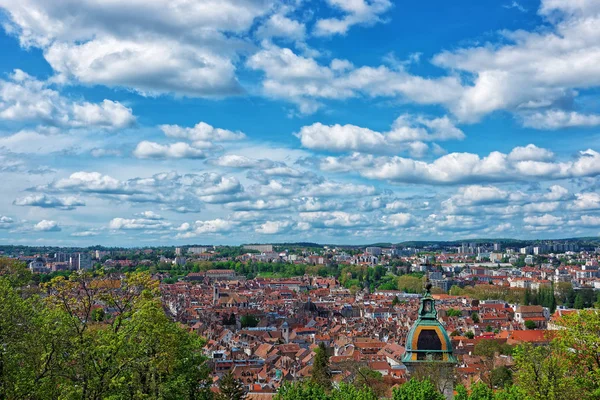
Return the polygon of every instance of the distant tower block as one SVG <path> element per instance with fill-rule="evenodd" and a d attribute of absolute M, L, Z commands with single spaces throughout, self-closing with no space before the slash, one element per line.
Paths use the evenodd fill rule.
<path fill-rule="evenodd" d="M 421 300 L 418 318 L 408 333 L 402 362 L 406 365 L 409 375 L 428 374 L 433 383 L 441 390 L 447 399 L 453 399 L 454 383 L 454 367 L 458 360 L 453 354 L 451 341 L 445 329 L 437 319 L 437 313 L 434 300 L 430 292 L 432 285 L 427 282 L 425 295 Z"/>

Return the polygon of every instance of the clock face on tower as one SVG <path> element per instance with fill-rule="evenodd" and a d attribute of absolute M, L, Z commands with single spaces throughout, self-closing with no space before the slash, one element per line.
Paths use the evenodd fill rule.
<path fill-rule="evenodd" d="M 423 309 L 424 313 L 430 313 L 432 310 L 432 305 L 431 301 L 427 300 L 423 302 L 425 303 L 424 304 Z"/>

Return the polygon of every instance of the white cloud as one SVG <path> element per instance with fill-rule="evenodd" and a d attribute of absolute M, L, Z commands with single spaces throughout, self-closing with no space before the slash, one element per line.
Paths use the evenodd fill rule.
<path fill-rule="evenodd" d="M 15 199 L 13 204 L 19 206 L 31 206 L 45 208 L 54 208 L 66 210 L 73 210 L 77 207 L 81 206 L 85 206 L 85 202 L 75 197 L 55 197 L 42 194 L 33 194 Z"/>
<path fill-rule="evenodd" d="M 267 234 L 277 234 L 282 232 L 288 229 L 292 224 L 290 221 L 267 221 L 255 229 L 256 233 Z"/>
<path fill-rule="evenodd" d="M 332 7 L 339 10 L 345 14 L 342 18 L 329 18 L 316 20 L 314 34 L 317 36 L 329 36 L 337 34 L 345 35 L 351 26 L 358 25 L 371 25 L 382 21 L 380 15 L 386 12 L 392 7 L 392 3 L 388 0 L 354 0 L 350 1 L 344 0 L 327 0 L 327 3 Z"/>
<path fill-rule="evenodd" d="M 530 213 L 546 213 L 555 211 L 559 208 L 560 204 L 559 202 L 539 202 L 535 203 L 530 203 L 523 206 L 523 211 Z"/>
<path fill-rule="evenodd" d="M 62 81 L 73 79 L 86 84 L 99 84 L 132 88 L 143 94 L 175 93 L 193 96 L 218 96 L 237 93 L 241 90 L 235 76 L 234 61 L 238 54 L 251 46 L 243 37 L 258 18 L 268 14 L 273 8 L 274 2 L 267 0 L 207 0 L 199 2 L 173 2 L 166 0 L 134 0 L 125 4 L 95 0 L 84 0 L 73 2 L 48 2 L 44 0 L 1 0 L 0 6 L 4 8 L 8 17 L 5 28 L 19 38 L 24 47 L 34 46 L 42 49 L 44 56 Z"/>
<path fill-rule="evenodd" d="M 231 154 L 227 154 L 229 155 L 224 155 L 216 159 L 210 160 L 211 164 L 224 167 L 235 168 L 267 168 L 273 165 L 271 161 L 262 159 L 262 160 L 253 159 L 243 156 Z"/>
<path fill-rule="evenodd" d="M 466 87 L 458 100 L 447 104 L 460 119 L 467 121 L 474 121 L 491 112 L 503 109 L 513 110 L 551 106 L 564 98 L 575 96 L 574 90 L 595 87 L 600 84 L 600 66 L 594 61 L 600 54 L 598 22 L 600 18 L 597 7 L 590 6 L 584 1 L 544 0 L 541 5 L 539 13 L 549 17 L 550 27 L 529 31 L 502 32 L 503 44 L 488 43 L 468 48 L 442 52 L 433 58 L 434 65 L 470 74 L 474 83 Z M 565 123 L 565 119 L 559 118 L 559 123 Z M 571 118 L 567 117 L 566 123 L 570 123 Z"/>
<path fill-rule="evenodd" d="M 54 129 L 40 129 L 36 130 L 22 130 L 9 136 L 0 137 L 0 148 L 3 148 L 14 153 L 27 154 L 48 154 L 65 151 L 79 150 L 80 147 L 84 147 L 89 144 L 80 136 L 69 134 L 64 134 Z"/>
<path fill-rule="evenodd" d="M 600 152 L 589 149 L 580 152 L 574 161 L 553 162 L 541 161 L 513 161 L 505 154 L 498 152 L 493 152 L 484 157 L 470 153 L 451 153 L 437 159 L 430 163 L 401 157 L 376 157 L 368 155 L 357 154 L 347 157 L 326 157 L 320 160 L 320 168 L 325 171 L 338 172 L 346 172 L 355 171 L 366 178 L 399 182 L 435 184 L 446 184 L 488 182 L 493 181 L 500 182 L 521 181 L 535 178 L 542 179 L 557 179 L 581 177 L 590 177 L 600 175 Z"/>
<path fill-rule="evenodd" d="M 147 210 L 149 211 L 144 211 L 140 213 L 136 214 L 136 216 L 151 220 L 162 220 L 163 218 L 162 216 L 154 212 L 155 211 Z"/>
<path fill-rule="evenodd" d="M 304 40 L 306 33 L 305 25 L 289 18 L 281 13 L 277 13 L 268 18 L 256 31 L 256 36 L 261 39 L 280 38 L 290 40 L 297 40 L 301 41 Z"/>
<path fill-rule="evenodd" d="M 193 147 L 187 143 L 181 142 L 164 145 L 158 143 L 147 141 L 141 141 L 136 147 L 133 152 L 134 157 L 145 159 L 150 158 L 154 159 L 167 158 L 180 158 L 201 159 L 206 157 L 206 156 L 203 150 Z"/>
<path fill-rule="evenodd" d="M 449 202 L 456 206 L 462 206 L 485 205 L 505 202 L 510 198 L 510 194 L 506 191 L 493 186 L 472 185 L 470 186 L 460 188 L 457 194 L 453 195 L 450 199 L 441 204 L 446 204 Z"/>
<path fill-rule="evenodd" d="M 582 215 L 579 220 L 570 221 L 568 225 L 578 225 L 596 227 L 600 226 L 600 216 Z"/>
<path fill-rule="evenodd" d="M 459 129 L 446 117 L 429 119 L 422 116 L 403 115 L 397 118 L 389 132 L 382 133 L 353 125 L 325 125 L 318 123 L 302 127 L 299 132 L 295 134 L 301 141 L 303 147 L 311 149 L 333 151 L 354 151 L 366 153 L 387 153 L 407 150 L 414 154 L 421 156 L 428 150 L 428 146 L 421 141 L 444 140 L 461 140 L 465 137 L 463 132 Z"/>
<path fill-rule="evenodd" d="M 7 229 L 12 228 L 14 224 L 14 220 L 11 218 L 7 216 L 0 216 L 0 229 Z"/>
<path fill-rule="evenodd" d="M 387 225 L 394 227 L 405 227 L 413 224 L 413 216 L 408 213 L 395 213 L 397 214 L 392 214 L 388 216 L 383 217 L 383 222 Z"/>
<path fill-rule="evenodd" d="M 50 88 L 49 82 L 39 81 L 26 73 L 17 69 L 10 75 L 8 81 L 0 80 L 0 119 L 15 121 L 35 121 L 57 126 L 77 128 L 79 127 L 117 129 L 131 126 L 136 122 L 131 109 L 118 102 L 105 99 L 100 103 L 76 102 L 62 96 L 55 90 Z"/>
<path fill-rule="evenodd" d="M 572 202 L 571 208 L 575 210 L 593 210 L 600 209 L 600 194 L 593 192 L 588 192 L 586 193 L 576 193 L 575 195 L 576 199 Z"/>
<path fill-rule="evenodd" d="M 75 232 L 70 235 L 70 236 L 75 237 L 92 237 L 99 236 L 101 232 L 100 232 L 96 230 L 87 230 L 85 231 Z"/>
<path fill-rule="evenodd" d="M 559 217 L 549 214 L 545 214 L 541 216 L 531 216 L 525 217 L 523 221 L 528 225 L 537 226 L 555 226 L 559 225 L 563 223 L 563 219 Z"/>
<path fill-rule="evenodd" d="M 171 225 L 170 223 L 153 218 L 136 218 L 132 219 L 122 218 L 113 218 L 108 225 L 111 230 L 130 230 L 153 229 L 160 229 L 170 227 Z"/>
<path fill-rule="evenodd" d="M 391 211 L 395 211 L 403 209 L 407 209 L 410 208 L 410 204 L 406 202 L 398 200 L 395 200 L 385 205 L 385 209 Z"/>
<path fill-rule="evenodd" d="M 200 221 L 196 221 L 194 229 L 184 233 L 180 233 L 176 235 L 176 238 L 182 239 L 196 237 L 201 235 L 212 234 L 222 234 L 231 231 L 238 224 L 234 221 L 226 220 L 218 218 L 213 220 Z"/>
<path fill-rule="evenodd" d="M 239 211 L 253 211 L 270 210 L 274 210 L 286 208 L 291 205 L 291 201 L 287 199 L 264 200 L 261 199 L 253 201 L 249 200 L 238 202 L 232 202 L 227 205 L 234 210 Z"/>
<path fill-rule="evenodd" d="M 544 196 L 545 199 L 553 201 L 566 199 L 569 195 L 569 190 L 559 185 L 553 185 L 549 187 L 548 192 Z"/>
<path fill-rule="evenodd" d="M 214 127 L 204 122 L 199 122 L 193 128 L 186 127 L 182 127 L 178 125 L 161 125 L 160 128 L 168 137 L 181 138 L 200 143 L 206 142 L 210 143 L 214 142 L 235 141 L 245 139 L 245 134 L 241 132 L 235 132 L 228 130 Z"/>
<path fill-rule="evenodd" d="M 64 178 L 59 180 L 52 185 L 52 187 L 60 190 L 73 189 L 77 191 L 90 192 L 122 193 L 126 191 L 125 185 L 118 180 L 109 176 L 96 172 L 88 172 L 80 171 L 71 174 L 69 178 Z"/>
<path fill-rule="evenodd" d="M 265 75 L 262 85 L 264 94 L 270 97 L 287 100 L 297 105 L 302 113 L 307 114 L 315 112 L 322 106 L 320 99 L 345 99 L 361 95 L 393 97 L 401 96 L 421 104 L 445 103 L 457 98 L 463 88 L 456 77 L 424 78 L 411 75 L 402 70 L 391 70 L 385 66 L 352 68 L 350 63 L 345 60 L 334 60 L 330 66 L 319 65 L 313 58 L 299 56 L 288 48 L 281 48 L 265 42 L 262 50 L 249 57 L 246 64 L 251 69 L 264 71 Z M 344 65 L 343 69 L 338 67 Z"/>
<path fill-rule="evenodd" d="M 509 153 L 508 158 L 512 161 L 545 161 L 554 159 L 554 154 L 549 150 L 542 148 L 540 148 L 532 144 L 528 144 L 527 146 L 523 147 L 516 147 Z"/>
<path fill-rule="evenodd" d="M 568 127 L 590 127 L 600 125 L 600 115 L 590 114 L 582 114 L 575 111 L 566 111 L 558 109 L 553 110 L 548 110 L 524 115 L 523 126 L 539 129 L 553 130 Z"/>
<path fill-rule="evenodd" d="M 310 223 L 312 226 L 328 228 L 345 228 L 366 225 L 368 222 L 366 218 L 363 214 L 350 213 L 342 211 L 335 211 L 331 212 L 301 212 L 298 217 L 304 222 Z"/>
<path fill-rule="evenodd" d="M 301 195 L 311 197 L 342 196 L 363 196 L 375 194 L 376 189 L 372 186 L 348 183 L 343 183 L 328 181 L 323 182 L 307 186 L 303 189 Z"/>
<path fill-rule="evenodd" d="M 44 232 L 56 232 L 61 231 L 61 229 L 57 222 L 52 220 L 43 220 L 34 225 L 34 230 Z"/>

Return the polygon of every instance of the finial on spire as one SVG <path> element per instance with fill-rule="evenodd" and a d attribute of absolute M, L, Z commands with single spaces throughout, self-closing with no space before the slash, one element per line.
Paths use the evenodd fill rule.
<path fill-rule="evenodd" d="M 429 276 L 427 276 L 425 290 L 426 288 L 426 294 L 429 295 L 431 294 L 431 291 L 432 285 L 429 279 Z"/>

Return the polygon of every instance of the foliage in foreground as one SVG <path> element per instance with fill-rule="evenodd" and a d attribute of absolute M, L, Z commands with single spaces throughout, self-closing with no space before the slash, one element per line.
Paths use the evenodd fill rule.
<path fill-rule="evenodd" d="M 22 271 L 8 273 L 0 266 L 0 309 L 0 342 L 3 346 L 0 352 L 0 399 L 200 399 L 210 395 L 204 384 L 208 374 L 202 352 L 203 340 L 181 328 L 167 317 L 158 298 L 157 283 L 146 274 L 130 274 L 123 279 L 93 278 L 87 275 L 72 274 L 69 280 L 59 276 L 44 286 L 45 298 L 19 288 L 26 274 Z M 100 304 L 109 310 L 106 314 L 97 312 Z"/>

